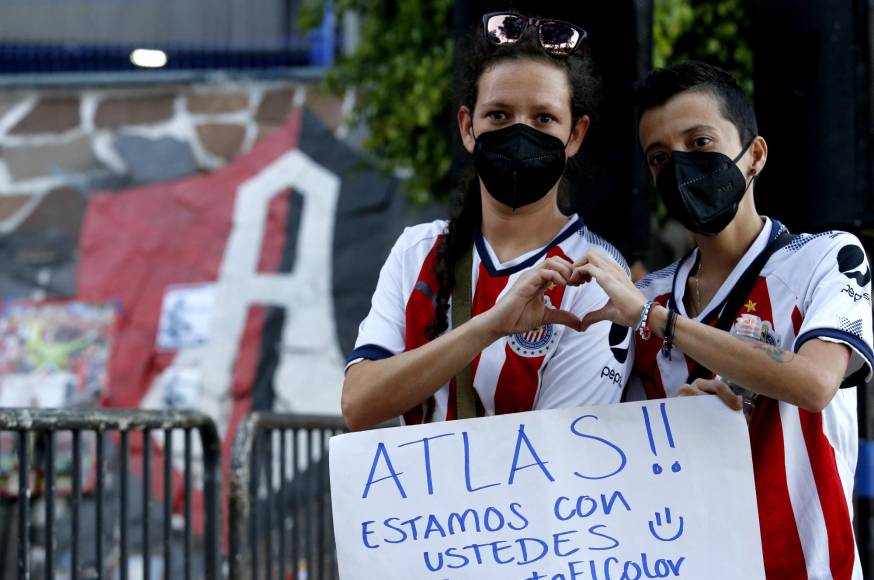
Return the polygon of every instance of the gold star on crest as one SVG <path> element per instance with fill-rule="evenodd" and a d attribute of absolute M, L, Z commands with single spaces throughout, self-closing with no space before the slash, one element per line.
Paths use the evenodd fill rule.
<path fill-rule="evenodd" d="M 756 311 L 757 303 L 752 302 L 751 298 L 744 306 L 745 310 L 746 309 L 747 313 L 754 312 Z"/>

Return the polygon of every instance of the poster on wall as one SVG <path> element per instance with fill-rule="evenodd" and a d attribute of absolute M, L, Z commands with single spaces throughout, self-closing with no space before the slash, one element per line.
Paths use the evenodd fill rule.
<path fill-rule="evenodd" d="M 109 360 L 116 309 L 113 304 L 66 301 L 10 301 L 0 309 L 0 407 L 80 408 L 97 406 L 106 388 L 107 364 Z M 0 490 L 7 492 L 17 489 L 17 433 L 0 433 Z M 61 432 L 56 435 L 55 471 L 59 493 L 70 491 L 72 469 L 69 449 L 72 445 L 70 432 Z M 83 437 L 82 467 L 86 490 L 93 470 L 95 441 L 90 437 Z M 31 441 L 34 460 L 39 462 L 45 442 L 37 436 Z"/>
<path fill-rule="evenodd" d="M 210 338 L 215 308 L 216 285 L 212 283 L 190 285 L 172 285 L 164 292 L 156 342 L 156 348 L 161 351 L 174 351 L 186 348 L 194 348 L 206 345 Z"/>

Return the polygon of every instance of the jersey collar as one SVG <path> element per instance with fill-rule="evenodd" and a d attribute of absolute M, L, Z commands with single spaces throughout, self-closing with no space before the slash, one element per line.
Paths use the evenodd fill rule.
<path fill-rule="evenodd" d="M 545 246 L 522 255 L 504 263 L 500 263 L 495 253 L 481 232 L 477 232 L 475 239 L 475 245 L 478 256 L 491 277 L 510 275 L 525 269 L 534 264 L 555 247 L 579 231 L 584 225 L 583 221 L 575 214 L 568 217 L 568 221 L 554 239 Z"/>
<path fill-rule="evenodd" d="M 737 264 L 710 301 L 694 319 L 703 322 L 708 322 L 719 314 L 738 281 L 761 253 L 772 243 L 777 239 L 784 228 L 780 222 L 765 217 L 762 230 L 753 243 Z M 669 300 L 669 306 L 685 317 L 689 317 L 684 304 L 684 295 L 691 272 L 696 270 L 699 258 L 697 247 L 682 259 L 674 276 L 671 296 Z"/>

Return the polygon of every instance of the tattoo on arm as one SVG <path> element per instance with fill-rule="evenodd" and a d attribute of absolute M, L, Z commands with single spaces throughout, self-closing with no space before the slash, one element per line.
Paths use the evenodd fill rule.
<path fill-rule="evenodd" d="M 786 351 L 776 346 L 768 344 L 761 344 L 759 345 L 753 345 L 753 348 L 764 352 L 775 361 L 779 363 L 787 363 L 794 359 L 795 354 L 789 351 Z"/>

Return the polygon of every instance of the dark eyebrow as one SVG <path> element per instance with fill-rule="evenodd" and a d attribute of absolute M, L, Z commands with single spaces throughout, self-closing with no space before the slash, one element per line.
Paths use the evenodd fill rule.
<path fill-rule="evenodd" d="M 657 141 L 649 145 L 644 151 L 644 155 L 648 155 L 651 150 L 655 148 L 659 147 L 663 145 L 661 142 Z"/>
<path fill-rule="evenodd" d="M 683 131 L 683 134 L 686 135 L 704 130 L 709 131 L 719 131 L 719 129 L 713 126 L 700 124 L 701 125 L 696 125 L 689 128 Z"/>
<path fill-rule="evenodd" d="M 698 124 L 700 125 L 695 125 L 684 130 L 683 130 L 682 134 L 685 136 L 696 133 L 703 130 L 706 131 L 714 131 L 718 132 L 720 130 L 718 128 L 710 125 Z M 644 154 L 648 154 L 651 149 L 664 145 L 660 142 L 656 142 L 651 144 L 645 149 Z"/>

